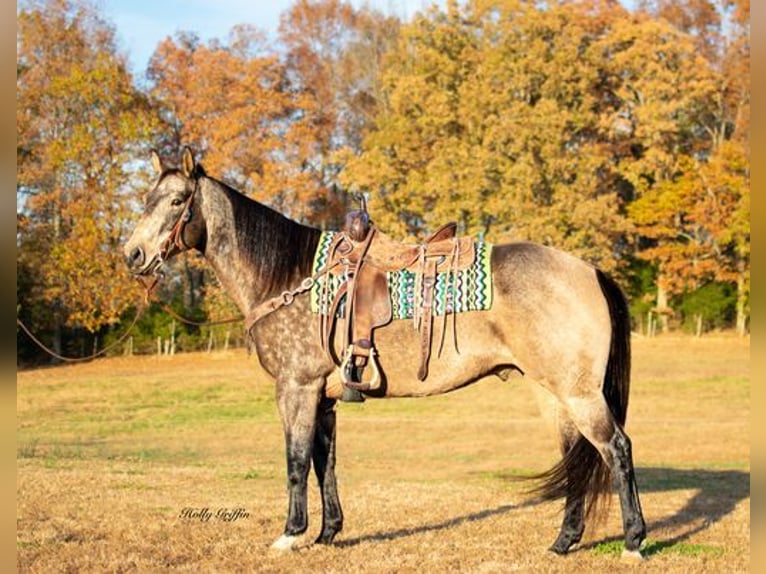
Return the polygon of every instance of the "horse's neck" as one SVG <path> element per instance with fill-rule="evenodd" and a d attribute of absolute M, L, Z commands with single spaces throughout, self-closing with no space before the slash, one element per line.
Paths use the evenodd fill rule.
<path fill-rule="evenodd" d="M 257 305 L 275 294 L 293 287 L 311 269 L 305 269 L 305 253 L 294 244 L 297 237 L 311 245 L 313 235 L 319 236 L 319 232 L 293 222 L 264 206 L 240 196 L 236 191 L 227 188 L 212 180 L 205 180 L 207 184 L 202 186 L 203 200 L 203 212 L 207 233 L 204 250 L 204 255 L 214 269 L 225 290 L 232 298 L 244 315 L 251 312 Z"/>

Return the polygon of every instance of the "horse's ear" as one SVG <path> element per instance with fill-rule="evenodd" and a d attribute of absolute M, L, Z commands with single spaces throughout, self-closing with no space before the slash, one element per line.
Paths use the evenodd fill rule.
<path fill-rule="evenodd" d="M 191 178 L 195 172 L 195 162 L 193 154 L 191 150 L 188 146 L 185 146 L 183 150 L 182 157 L 182 172 L 187 178 Z"/>
<path fill-rule="evenodd" d="M 150 153 L 151 157 L 151 163 L 153 168 L 157 174 L 157 175 L 161 175 L 163 171 L 163 167 L 161 159 L 156 149 L 152 149 Z"/>

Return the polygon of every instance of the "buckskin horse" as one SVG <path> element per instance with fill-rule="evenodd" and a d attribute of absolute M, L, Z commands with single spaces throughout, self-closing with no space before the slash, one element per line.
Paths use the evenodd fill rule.
<path fill-rule="evenodd" d="M 455 331 L 460 334 L 460 349 L 446 345 L 438 360 L 432 360 L 425 380 L 416 376 L 421 360 L 418 334 L 408 320 L 395 320 L 375 332 L 376 361 L 385 383 L 377 394 L 387 397 L 410 397 L 446 393 L 492 374 L 504 379 L 514 372 L 537 383 L 546 400 L 540 402 L 556 416 L 562 460 L 540 476 L 538 491 L 544 499 L 564 499 L 563 523 L 550 550 L 563 555 L 582 539 L 586 519 L 603 507 L 596 502 L 610 495 L 615 484 L 622 513 L 626 556 L 641 559 L 640 548 L 646 533 L 632 462 L 631 442 L 624 429 L 628 402 L 630 374 L 630 331 L 627 304 L 619 286 L 602 271 L 569 254 L 530 242 L 496 244 L 491 251 L 492 309 L 453 314 Z M 152 163 L 158 178 L 145 197 L 143 214 L 124 249 L 129 270 L 137 276 L 155 275 L 166 260 L 183 251 L 195 248 L 204 256 L 245 317 L 257 316 L 248 332 L 262 367 L 275 379 L 277 403 L 285 434 L 289 502 L 285 530 L 272 546 L 278 549 L 292 549 L 307 529 L 307 481 L 312 462 L 322 496 L 322 527 L 316 543 L 330 544 L 344 526 L 335 473 L 336 413 L 338 366 L 321 344 L 306 288 L 311 279 L 320 230 L 297 223 L 207 175 L 186 146 L 179 167 L 169 167 L 152 151 Z"/>

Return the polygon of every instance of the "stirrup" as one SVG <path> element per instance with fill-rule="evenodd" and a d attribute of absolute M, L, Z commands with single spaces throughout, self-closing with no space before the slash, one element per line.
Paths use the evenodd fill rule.
<path fill-rule="evenodd" d="M 376 352 L 374 348 L 370 349 L 369 363 L 372 367 L 373 372 L 372 377 L 368 382 L 354 382 L 349 375 L 353 366 L 351 362 L 353 358 L 353 343 L 347 347 L 344 358 L 340 366 L 340 376 L 344 385 L 352 389 L 362 391 L 368 391 L 377 389 L 380 385 L 380 373 L 376 358 Z"/>

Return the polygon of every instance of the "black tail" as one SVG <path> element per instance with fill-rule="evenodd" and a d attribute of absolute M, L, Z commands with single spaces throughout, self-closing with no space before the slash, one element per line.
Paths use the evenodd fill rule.
<path fill-rule="evenodd" d="M 532 477 L 543 482 L 531 492 L 549 500 L 570 497 L 585 501 L 586 515 L 594 513 L 599 506 L 598 501 L 611 493 L 611 472 L 594 446 L 581 435 L 576 442 L 559 463 L 545 473 Z M 601 271 L 596 270 L 598 281 L 608 305 L 612 330 L 609 357 L 603 387 L 603 393 L 614 418 L 619 425 L 623 426 L 626 420 L 630 383 L 631 360 L 630 337 L 630 322 L 628 306 L 624 295 L 618 285 Z"/>

